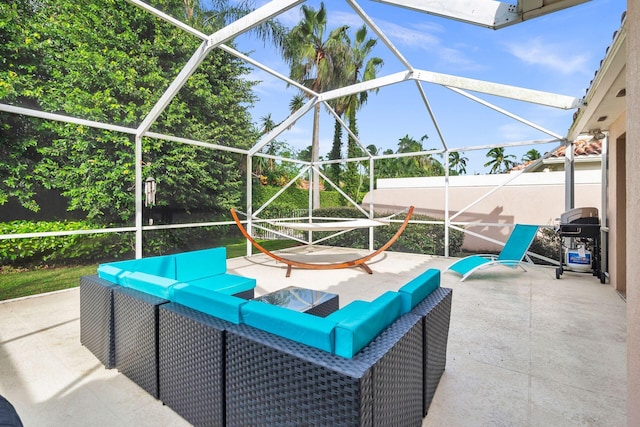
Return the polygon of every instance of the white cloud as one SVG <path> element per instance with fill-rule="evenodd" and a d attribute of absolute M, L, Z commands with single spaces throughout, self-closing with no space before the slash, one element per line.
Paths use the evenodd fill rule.
<path fill-rule="evenodd" d="M 507 45 L 507 50 L 516 57 L 527 64 L 547 67 L 566 75 L 577 73 L 584 73 L 587 68 L 589 56 L 583 53 L 575 53 L 569 52 L 566 45 L 545 42 L 541 36 L 540 36 L 526 42 L 511 43 Z"/>
<path fill-rule="evenodd" d="M 297 25 L 300 21 L 301 17 L 301 13 L 299 8 L 293 8 L 277 16 L 278 21 L 280 21 L 284 25 L 290 27 Z"/>
<path fill-rule="evenodd" d="M 439 25 L 427 23 L 422 23 L 406 25 L 400 25 L 386 21 L 376 20 L 376 22 L 384 33 L 389 37 L 398 49 L 402 52 L 404 48 L 423 50 L 432 58 L 443 63 L 455 65 L 461 68 L 477 68 L 479 65 L 471 59 L 461 50 L 445 46 L 440 37 L 436 34 L 443 32 L 444 28 Z"/>

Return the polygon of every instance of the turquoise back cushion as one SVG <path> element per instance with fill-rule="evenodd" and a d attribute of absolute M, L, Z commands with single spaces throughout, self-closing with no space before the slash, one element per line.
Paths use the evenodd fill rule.
<path fill-rule="evenodd" d="M 215 248 L 181 253 L 175 255 L 176 274 L 175 278 L 181 282 L 188 282 L 197 279 L 225 273 L 226 271 L 226 247 Z"/>
<path fill-rule="evenodd" d="M 118 267 L 108 263 L 106 264 L 101 264 L 98 266 L 97 273 L 99 277 L 110 282 L 120 285 L 122 285 L 122 278 L 127 275 L 131 273 L 131 272 Z"/>
<path fill-rule="evenodd" d="M 256 288 L 256 279 L 226 273 L 190 281 L 189 280 L 188 284 L 202 288 L 230 295 L 250 290 Z"/>
<path fill-rule="evenodd" d="M 355 301 L 330 315 L 325 319 L 337 322 L 335 329 L 335 354 L 342 357 L 351 358 L 374 339 L 393 322 L 402 315 L 402 297 L 396 292 L 388 291 L 371 302 Z"/>
<path fill-rule="evenodd" d="M 401 295 L 403 304 L 403 313 L 408 313 L 412 309 L 431 293 L 440 286 L 440 270 L 434 269 L 429 269 L 400 288 L 398 293 Z"/>
<path fill-rule="evenodd" d="M 134 289 L 162 298 L 171 300 L 173 296 L 172 287 L 178 283 L 176 280 L 140 272 L 132 272 L 122 278 L 123 286 Z"/>
<path fill-rule="evenodd" d="M 175 261 L 171 254 L 166 256 L 160 256 L 113 262 L 99 265 L 98 270 L 98 276 L 106 280 L 122 285 L 122 278 L 132 272 L 142 272 L 148 274 L 155 275 L 168 278 L 175 279 Z"/>
<path fill-rule="evenodd" d="M 176 265 L 173 255 L 166 255 L 164 256 L 160 256 L 144 258 L 137 260 L 139 263 L 134 271 L 138 271 L 147 274 L 159 276 L 170 279 L 176 279 Z"/>
<path fill-rule="evenodd" d="M 333 352 L 335 322 L 323 318 L 258 301 L 248 301 L 241 309 L 243 323 L 256 328 L 329 352 Z"/>
<path fill-rule="evenodd" d="M 181 283 L 174 286 L 173 291 L 173 301 L 202 312 L 225 320 L 237 324 L 241 323 L 241 313 L 240 309 L 243 304 L 247 303 L 247 300 L 222 293 L 195 286 L 188 284 Z"/>

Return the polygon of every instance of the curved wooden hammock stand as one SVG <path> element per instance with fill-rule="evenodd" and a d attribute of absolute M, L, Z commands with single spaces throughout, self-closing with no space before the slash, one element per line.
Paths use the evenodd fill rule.
<path fill-rule="evenodd" d="M 231 209 L 232 216 L 238 227 L 246 239 L 258 250 L 272 258 L 287 265 L 286 277 L 290 277 L 292 267 L 294 266 L 306 269 L 319 270 L 338 269 L 358 266 L 364 269 L 367 273 L 372 274 L 372 271 L 365 263 L 387 249 L 398 239 L 405 229 L 414 211 L 414 206 L 410 206 L 409 210 L 403 223 L 394 235 L 385 244 L 375 251 L 363 257 L 348 261 L 338 263 L 318 264 L 308 263 L 296 261 L 282 257 L 271 252 L 263 247 L 250 236 L 238 217 L 234 209 Z"/>

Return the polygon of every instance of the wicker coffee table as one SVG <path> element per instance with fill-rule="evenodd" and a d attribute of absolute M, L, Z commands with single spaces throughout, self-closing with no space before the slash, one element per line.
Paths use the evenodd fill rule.
<path fill-rule="evenodd" d="M 339 296 L 336 294 L 291 286 L 253 299 L 263 302 L 322 317 L 325 317 L 337 310 L 339 306 Z"/>

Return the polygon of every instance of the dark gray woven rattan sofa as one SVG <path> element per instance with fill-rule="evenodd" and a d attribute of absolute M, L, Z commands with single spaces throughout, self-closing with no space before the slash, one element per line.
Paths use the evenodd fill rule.
<path fill-rule="evenodd" d="M 80 277 L 80 342 L 95 355 L 107 369 L 116 368 L 125 375 L 156 398 L 159 398 L 158 381 L 158 328 L 159 306 L 170 302 L 169 300 L 132 289 L 116 285 L 95 275 Z M 253 290 L 236 293 L 239 298 L 248 299 L 253 298 Z"/>
<path fill-rule="evenodd" d="M 350 360 L 246 325 L 236 325 L 175 303 L 164 304 L 159 307 L 159 373 L 160 399 L 194 425 L 218 425 L 239 426 L 256 425 L 409 426 L 421 425 L 446 364 L 446 353 L 452 290 L 439 287 L 411 312 L 401 317 Z"/>
<path fill-rule="evenodd" d="M 416 300 L 409 312 L 401 316 L 351 358 L 342 357 L 248 325 L 232 323 L 183 305 L 119 286 L 112 288 L 93 275 L 81 279 L 81 301 L 88 305 L 90 293 L 110 296 L 114 303 L 109 322 L 81 307 L 81 325 L 88 331 L 114 331 L 112 343 L 94 338 L 100 333 L 84 334 L 87 348 L 114 348 L 115 366 L 150 393 L 158 398 L 194 425 L 407 425 L 419 425 L 428 409 L 445 366 L 452 293 L 450 289 L 437 287 L 425 297 Z M 103 301 L 96 305 L 108 313 L 108 304 Z M 99 328 L 88 324 L 89 319 L 103 323 Z"/>

